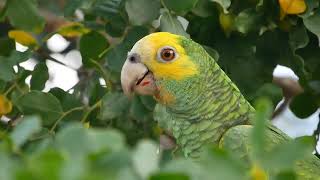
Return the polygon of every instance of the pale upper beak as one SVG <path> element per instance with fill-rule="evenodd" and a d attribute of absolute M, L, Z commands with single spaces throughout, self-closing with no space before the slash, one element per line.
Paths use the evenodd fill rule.
<path fill-rule="evenodd" d="M 142 63 L 139 55 L 135 53 L 131 53 L 133 54 L 129 54 L 122 68 L 121 73 L 121 84 L 125 95 L 129 96 L 127 97 L 132 97 L 134 93 L 135 92 L 142 95 L 154 95 L 157 90 L 155 82 L 154 77 L 151 71 L 149 71 L 147 67 Z"/>

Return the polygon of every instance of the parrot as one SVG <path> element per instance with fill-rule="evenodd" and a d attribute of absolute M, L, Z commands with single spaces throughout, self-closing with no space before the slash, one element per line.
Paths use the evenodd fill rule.
<path fill-rule="evenodd" d="M 177 145 L 186 157 L 197 157 L 203 151 L 203 147 L 207 144 L 213 143 L 222 148 L 226 148 L 237 153 L 239 157 L 248 155 L 249 139 L 250 133 L 253 127 L 252 119 L 255 117 L 255 110 L 245 98 L 237 87 L 201 45 L 189 38 L 167 32 L 156 32 L 148 35 L 136 42 L 128 54 L 121 71 L 121 84 L 123 91 L 126 96 L 131 97 L 136 94 L 153 96 L 157 103 L 154 110 L 154 118 L 159 124 L 163 128 L 172 133 Z M 296 171 L 299 179 L 320 179 L 320 159 L 310 153 L 310 155 L 298 163 L 294 165 Z M 281 131 L 269 123 L 267 129 L 266 135 L 267 149 L 274 146 L 291 140 L 291 138 Z"/>

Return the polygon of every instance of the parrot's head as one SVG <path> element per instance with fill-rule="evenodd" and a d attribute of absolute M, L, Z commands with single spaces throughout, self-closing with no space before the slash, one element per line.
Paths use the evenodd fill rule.
<path fill-rule="evenodd" d="M 190 96 L 194 95 L 193 91 L 199 90 L 200 86 L 205 80 L 203 74 L 207 71 L 206 69 L 210 60 L 206 52 L 200 45 L 185 37 L 165 32 L 157 32 L 144 37 L 135 44 L 129 53 L 121 71 L 121 81 L 124 92 L 127 96 L 131 96 L 135 93 L 154 96 L 159 103 L 167 105 L 173 105 L 177 102 L 186 101 Z"/>

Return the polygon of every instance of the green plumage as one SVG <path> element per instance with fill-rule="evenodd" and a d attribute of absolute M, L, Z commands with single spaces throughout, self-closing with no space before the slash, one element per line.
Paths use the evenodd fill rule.
<path fill-rule="evenodd" d="M 241 93 L 219 66 L 207 53 L 200 45 L 187 38 L 180 37 L 180 43 L 187 53 L 190 59 L 198 66 L 199 72 L 197 75 L 181 80 L 169 80 L 163 79 L 158 81 L 157 85 L 162 86 L 175 97 L 175 102 L 166 106 L 158 104 L 155 109 L 154 116 L 161 126 L 171 132 L 175 138 L 179 147 L 186 157 L 197 157 L 202 149 L 203 145 L 210 143 L 215 143 L 225 148 L 231 149 L 241 157 L 246 156 L 249 143 L 248 137 L 250 133 L 252 118 L 255 112 L 254 108 L 248 103 Z M 320 175 L 320 160 L 311 154 L 308 159 L 299 162 L 296 166 L 296 171 L 301 179 L 319 179 Z M 282 132 L 270 124 L 267 133 L 267 143 L 270 147 L 283 142 L 290 141 L 290 138 Z"/>

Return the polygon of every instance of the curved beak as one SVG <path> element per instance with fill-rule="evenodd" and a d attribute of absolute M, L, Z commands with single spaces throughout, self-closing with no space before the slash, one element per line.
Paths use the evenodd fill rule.
<path fill-rule="evenodd" d="M 154 95 L 157 89 L 155 83 L 154 77 L 151 71 L 149 71 L 147 67 L 139 61 L 133 61 L 128 58 L 125 62 L 122 68 L 121 73 L 121 84 L 125 95 L 129 97 L 130 99 L 134 94 L 135 92 L 142 95 Z"/>

